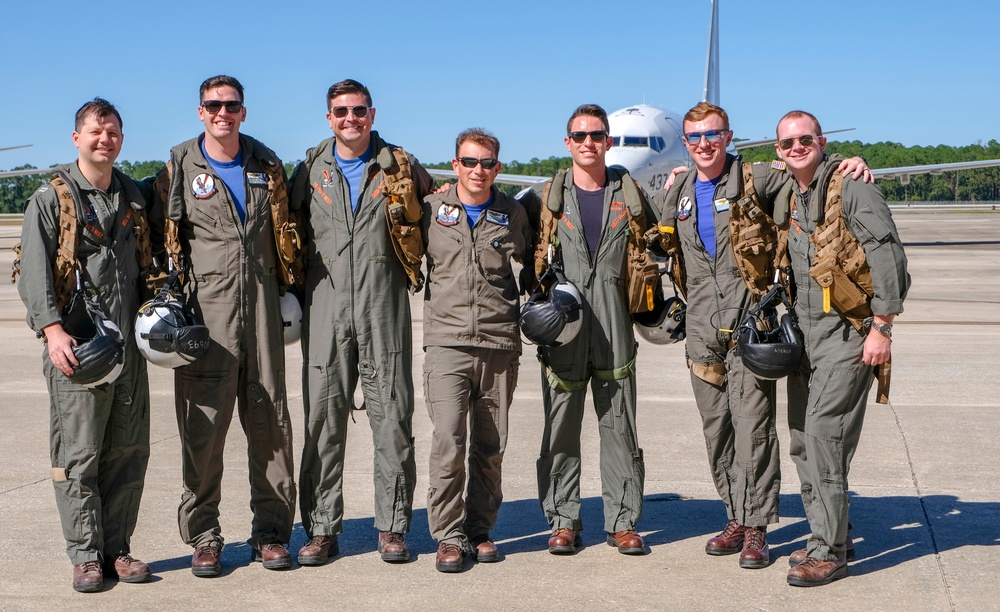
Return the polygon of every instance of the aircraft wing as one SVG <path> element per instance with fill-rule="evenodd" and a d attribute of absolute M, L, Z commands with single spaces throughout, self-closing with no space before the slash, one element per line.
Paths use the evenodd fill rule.
<path fill-rule="evenodd" d="M 732 145 L 735 150 L 739 150 L 759 146 L 775 144 L 776 140 L 775 138 L 769 138 L 767 139 L 734 141 Z M 843 129 L 833 130 L 824 132 L 824 136 L 830 134 L 845 132 L 854 130 L 857 128 L 847 128 Z"/>
<path fill-rule="evenodd" d="M 30 145 L 23 145 L 4 147 L 0 148 L 0 151 L 4 151 L 18 149 L 22 148 L 31 147 L 32 145 L 28 144 Z"/>
<path fill-rule="evenodd" d="M 985 160 L 936 164 L 889 168 L 875 169 L 871 170 L 873 176 L 878 179 L 896 179 L 905 184 L 909 182 L 909 176 L 916 174 L 940 174 L 944 172 L 1000 166 L 1000 159 Z"/>
<path fill-rule="evenodd" d="M 531 186 L 549 181 L 551 177 L 519 175 L 499 173 L 495 179 L 495 183 L 509 184 L 523 186 Z M 456 180 L 457 176 L 455 172 L 451 170 L 435 169 L 426 169 L 429 174 L 435 178 L 439 178 Z"/>
<path fill-rule="evenodd" d="M 49 174 L 52 172 L 52 168 L 36 168 L 32 169 L 28 169 L 7 171 L 0 171 L 0 178 L 4 178 L 37 174 Z"/>

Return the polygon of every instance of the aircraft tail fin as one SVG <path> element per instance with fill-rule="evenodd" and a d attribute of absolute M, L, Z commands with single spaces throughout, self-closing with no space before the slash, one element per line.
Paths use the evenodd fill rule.
<path fill-rule="evenodd" d="M 705 81 L 702 101 L 718 106 L 720 105 L 719 45 L 719 33 L 718 0 L 711 0 L 712 10 L 706 66 Z"/>

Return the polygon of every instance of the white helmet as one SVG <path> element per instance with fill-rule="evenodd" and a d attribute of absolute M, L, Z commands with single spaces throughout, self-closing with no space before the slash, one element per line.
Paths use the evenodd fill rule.
<path fill-rule="evenodd" d="M 301 338 L 302 322 L 302 309 L 298 299 L 291 291 L 287 291 L 280 299 L 280 307 L 283 325 L 284 344 L 287 345 L 293 344 Z"/>
<path fill-rule="evenodd" d="M 154 299 L 147 302 L 140 308 L 136 318 L 134 336 L 140 352 L 152 364 L 166 368 L 174 368 L 191 363 L 208 352 L 211 341 L 208 328 L 201 323 L 193 312 L 185 303 L 178 300 L 167 292 L 161 291 Z"/>
<path fill-rule="evenodd" d="M 573 340 L 578 334 L 582 326 L 583 314 L 583 300 L 579 290 L 558 271 L 555 274 L 556 280 L 551 285 L 547 293 L 538 291 L 531 296 L 522 307 L 519 319 L 519 323 L 522 334 L 533 344 L 551 347 L 564 345 Z"/>

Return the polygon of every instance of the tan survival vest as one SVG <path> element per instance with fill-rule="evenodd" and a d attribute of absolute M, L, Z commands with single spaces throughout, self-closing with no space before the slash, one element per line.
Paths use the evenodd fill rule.
<path fill-rule="evenodd" d="M 730 207 L 729 233 L 731 246 L 740 275 L 755 301 L 764 295 L 775 281 L 776 255 L 779 248 L 780 236 L 775 222 L 762 208 L 754 186 L 753 164 L 744 162 L 741 167 L 741 185 L 740 196 Z M 652 231 L 659 233 L 660 246 L 669 259 L 668 270 L 681 296 L 686 300 L 686 272 L 675 217 L 673 225 L 660 225 Z M 683 188 L 677 188 L 666 203 L 668 210 L 677 206 Z M 694 176 L 692 172 L 686 180 L 693 182 Z"/>
<path fill-rule="evenodd" d="M 56 256 L 53 266 L 53 288 L 58 308 L 61 312 L 70 304 L 77 287 L 77 274 L 81 266 L 76 254 L 82 228 L 101 240 L 106 239 L 103 230 L 93 224 L 80 222 L 80 218 L 85 218 L 83 201 L 74 180 L 64 170 L 55 170 L 49 182 L 56 194 L 60 206 L 59 220 L 60 232 Z M 153 263 L 149 227 L 145 211 L 129 206 L 121 225 L 126 228 L 130 220 L 134 222 L 133 229 L 136 236 L 136 257 L 142 277 L 150 273 Z M 136 197 L 127 186 L 128 177 L 117 170 L 113 170 L 122 186 L 121 198 L 128 202 Z M 15 283 L 20 273 L 21 242 L 12 247 L 15 254 L 11 282 Z"/>
<path fill-rule="evenodd" d="M 817 225 L 808 238 L 814 247 L 813 262 L 809 270 L 809 275 L 823 290 L 823 311 L 828 314 L 832 307 L 849 321 L 859 333 L 866 333 L 867 321 L 872 317 L 871 300 L 874 294 L 872 277 L 863 246 L 848 229 L 842 212 L 843 176 L 834 170 L 826 181 L 826 195 L 821 217 L 816 218 Z M 789 212 L 795 209 L 795 194 L 793 188 L 784 204 L 787 208 L 775 213 L 781 223 L 780 230 L 786 235 L 777 254 L 778 260 L 787 261 L 787 232 L 795 222 Z M 891 376 L 891 360 L 878 366 L 877 403 L 887 403 Z M 811 213 L 818 216 L 819 210 Z M 786 213 L 789 218 L 782 218 Z"/>
<path fill-rule="evenodd" d="M 661 290 L 659 268 L 646 251 L 646 230 L 649 226 L 645 213 L 647 200 L 636 182 L 626 173 L 609 167 L 613 179 L 621 179 L 628 216 L 627 256 L 625 264 L 628 283 L 627 294 L 630 314 L 638 314 L 653 310 L 655 306 L 654 297 Z M 535 278 L 540 279 L 548 266 L 549 245 L 560 246 L 556 232 L 559 220 L 563 218 L 563 191 L 568 170 L 560 170 L 552 180 L 546 183 L 543 191 L 539 227 L 539 234 L 534 257 Z"/>
<path fill-rule="evenodd" d="M 288 183 L 282 165 L 257 158 L 268 179 L 269 200 L 276 248 L 280 263 L 279 270 L 280 284 L 303 291 L 305 282 L 305 243 L 299 231 L 302 226 L 301 211 L 293 211 L 289 209 Z M 180 229 L 177 221 L 167 218 L 164 221 L 164 235 L 166 251 L 174 264 L 175 269 L 181 270 L 183 280 L 182 249 L 180 241 Z M 155 188 L 164 206 L 169 198 L 169 187 L 172 177 L 172 160 L 168 160 L 165 168 L 156 175 Z"/>

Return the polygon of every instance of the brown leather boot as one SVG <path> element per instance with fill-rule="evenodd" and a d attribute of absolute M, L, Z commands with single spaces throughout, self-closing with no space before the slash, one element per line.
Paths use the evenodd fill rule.
<path fill-rule="evenodd" d="M 101 564 L 97 561 L 88 561 L 74 566 L 73 573 L 73 589 L 78 592 L 98 592 L 102 590 L 103 586 L 103 574 Z"/>
<path fill-rule="evenodd" d="M 788 585 L 807 587 L 824 585 L 848 575 L 848 567 L 846 561 L 822 561 L 814 557 L 807 557 L 803 562 L 789 570 L 787 577 Z"/>
<path fill-rule="evenodd" d="M 574 554 L 582 544 L 580 532 L 569 528 L 560 528 L 555 530 L 548 541 L 548 551 L 552 554 L 562 555 L 563 554 Z"/>
<path fill-rule="evenodd" d="M 134 559 L 128 553 L 117 556 L 112 562 L 106 563 L 105 572 L 117 576 L 120 582 L 133 583 L 139 583 L 147 581 L 151 578 L 151 571 L 147 564 L 141 561 Z"/>
<path fill-rule="evenodd" d="M 461 572 L 463 567 L 463 552 L 459 546 L 451 543 L 442 542 L 439 545 L 436 555 L 435 567 L 439 572 L 450 573 L 454 573 Z"/>
<path fill-rule="evenodd" d="M 388 562 L 405 562 L 409 560 L 409 551 L 403 534 L 399 533 L 382 531 L 379 535 L 378 544 L 378 551 L 383 561 Z"/>
<path fill-rule="evenodd" d="M 336 536 L 313 536 L 299 550 L 297 555 L 299 563 L 304 566 L 317 566 L 325 564 L 333 557 L 339 553 L 339 548 L 338 541 Z"/>
<path fill-rule="evenodd" d="M 291 556 L 285 546 L 280 543 L 274 542 L 262 544 L 260 550 L 254 550 L 253 561 L 260 561 L 265 569 L 274 570 L 279 570 L 288 569 L 292 567 Z"/>
<path fill-rule="evenodd" d="M 807 550 L 803 548 L 792 552 L 789 557 L 789 566 L 794 567 L 803 562 L 807 556 Z M 854 561 L 856 557 L 855 549 L 852 537 L 849 534 L 846 546 L 846 561 Z"/>
<path fill-rule="evenodd" d="M 474 550 L 473 555 L 477 562 L 490 563 L 499 561 L 500 556 L 497 547 L 488 534 L 475 537 L 471 540 L 471 544 Z"/>
<path fill-rule="evenodd" d="M 745 527 L 745 533 L 743 547 L 739 559 L 739 564 L 740 568 L 753 569 L 766 568 L 769 564 L 769 549 L 766 538 L 766 528 L 761 528 Z"/>
<path fill-rule="evenodd" d="M 706 543 L 705 552 L 710 555 L 717 556 L 733 554 L 741 551 L 743 547 L 744 541 L 745 527 L 733 519 L 728 522 L 722 533 L 712 538 Z"/>
<path fill-rule="evenodd" d="M 644 541 L 640 535 L 634 530 L 623 530 L 613 533 L 609 533 L 607 539 L 607 543 L 611 546 L 615 547 L 620 553 L 630 555 L 640 555 L 645 553 Z"/>
<path fill-rule="evenodd" d="M 192 559 L 192 572 L 195 576 L 202 577 L 213 577 L 218 576 L 221 572 L 221 563 L 220 558 L 221 550 L 221 546 L 219 542 L 215 541 L 207 545 L 198 547 L 193 554 Z"/>

